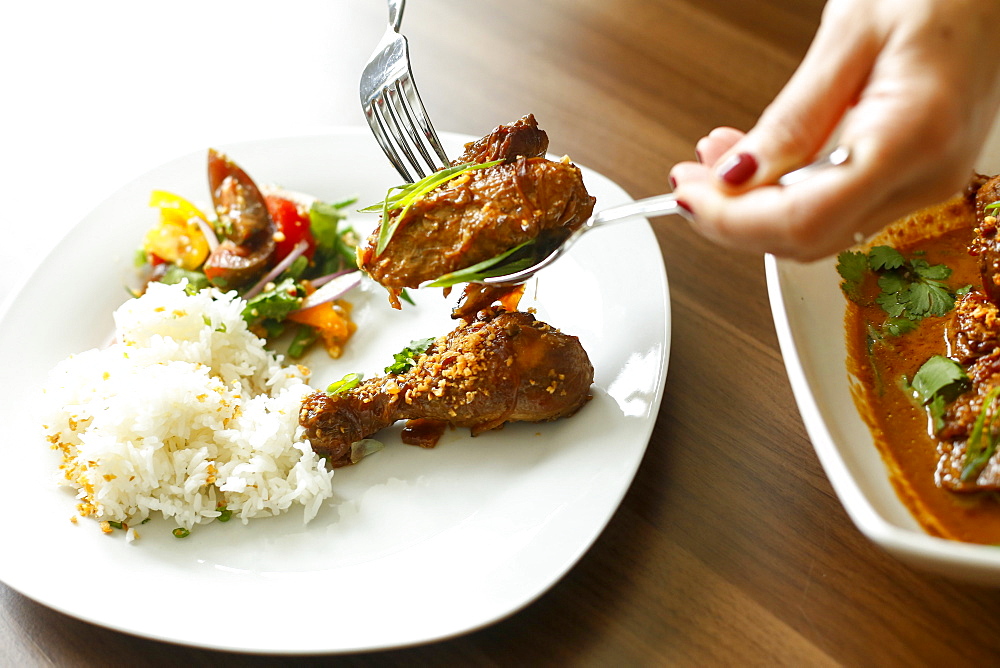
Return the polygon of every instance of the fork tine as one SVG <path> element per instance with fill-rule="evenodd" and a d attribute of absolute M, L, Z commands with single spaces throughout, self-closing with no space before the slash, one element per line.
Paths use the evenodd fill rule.
<path fill-rule="evenodd" d="M 404 0 L 389 0 L 390 24 L 362 72 L 359 90 L 363 109 L 368 123 L 377 141 L 392 164 L 406 181 L 414 182 L 413 171 L 419 179 L 450 164 L 447 155 L 425 109 L 414 81 L 409 62 L 409 43 L 398 30 Z"/>
<path fill-rule="evenodd" d="M 366 118 L 378 143 L 397 171 L 406 182 L 413 182 L 413 179 L 388 136 L 383 118 L 384 112 L 380 113 L 378 107 L 385 102 L 381 96 L 377 96 L 364 107 Z"/>
<path fill-rule="evenodd" d="M 398 86 L 401 93 L 400 99 L 410 122 L 407 127 L 415 144 L 428 164 L 435 170 L 449 165 L 449 161 L 423 104 L 411 72 L 408 72 L 398 80 Z M 436 162 L 429 154 L 426 148 L 427 143 L 433 149 L 440 161 Z"/>
<path fill-rule="evenodd" d="M 424 167 L 416 157 L 411 147 L 411 143 L 406 138 L 403 128 L 407 128 L 410 124 L 405 111 L 399 101 L 401 95 L 397 81 L 389 84 L 384 88 L 381 96 L 384 106 L 380 106 L 385 127 L 387 128 L 389 137 L 394 141 L 396 149 L 405 156 L 409 164 L 421 179 L 426 175 Z"/>
<path fill-rule="evenodd" d="M 409 146 L 416 148 L 424 159 L 424 163 L 419 163 L 414 155 L 412 160 L 418 164 L 413 165 L 422 177 L 425 176 L 423 164 L 431 165 L 433 171 L 434 164 L 417 128 L 407 97 L 407 79 L 404 75 L 394 83 L 394 94 L 391 99 L 393 106 L 392 110 L 401 128 L 405 129 L 410 141 Z"/>

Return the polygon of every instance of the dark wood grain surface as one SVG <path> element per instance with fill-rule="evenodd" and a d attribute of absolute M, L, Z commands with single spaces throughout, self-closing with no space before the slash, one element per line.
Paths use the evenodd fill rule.
<path fill-rule="evenodd" d="M 669 276 L 673 317 L 672 352 L 665 395 L 645 459 L 627 496 L 601 537 L 569 574 L 526 608 L 488 628 L 445 641 L 387 652 L 337 657 L 274 658 L 205 651 L 131 637 L 64 616 L 0 585 L 0 665 L 42 665 L 251 666 L 276 665 L 742 665 L 983 665 L 1000 661 L 1000 596 L 995 592 L 916 572 L 883 553 L 856 530 L 833 493 L 807 438 L 787 381 L 768 306 L 762 258 L 716 248 L 676 218 L 653 222 Z M 719 124 L 747 128 L 785 82 L 808 46 L 823 5 L 818 0 L 411 0 L 404 21 L 420 89 L 438 128 L 475 135 L 532 111 L 562 154 L 605 174 L 638 198 L 666 191 L 669 166 L 692 156 L 695 140 Z M 343 20 L 326 72 L 351 93 L 324 116 L 330 124 L 360 124 L 355 78 L 384 26 L 385 6 L 377 0 L 334 3 L 325 17 Z M 7 526 L 2 549 L 15 549 L 16 530 Z"/>

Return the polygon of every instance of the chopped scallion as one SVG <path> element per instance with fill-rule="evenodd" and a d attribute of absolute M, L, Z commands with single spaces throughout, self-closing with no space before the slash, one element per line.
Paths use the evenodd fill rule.
<path fill-rule="evenodd" d="M 346 392 L 355 387 L 363 380 L 363 374 L 357 373 L 351 373 L 346 375 L 340 380 L 330 384 L 327 389 L 327 393 L 331 395 L 336 395 Z"/>

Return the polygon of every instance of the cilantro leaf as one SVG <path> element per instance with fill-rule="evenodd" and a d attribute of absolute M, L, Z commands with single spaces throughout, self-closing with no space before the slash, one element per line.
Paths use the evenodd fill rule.
<path fill-rule="evenodd" d="M 906 300 L 906 306 L 909 316 L 919 318 L 930 316 L 942 316 L 948 313 L 954 305 L 954 298 L 944 285 L 936 282 L 914 282 L 908 289 L 904 295 Z"/>
<path fill-rule="evenodd" d="M 940 355 L 934 355 L 923 364 L 914 376 L 910 384 L 912 390 L 926 409 L 933 422 L 935 433 L 944 428 L 944 415 L 947 404 L 968 388 L 970 381 L 964 368 L 958 363 L 950 358 Z"/>
<path fill-rule="evenodd" d="M 844 280 L 842 287 L 844 291 L 852 301 L 858 302 L 860 298 L 860 286 L 869 268 L 868 260 L 865 253 L 858 251 L 843 251 L 838 256 L 838 263 L 836 268 L 839 274 Z"/>
<path fill-rule="evenodd" d="M 894 336 L 899 336 L 907 332 L 914 330 L 917 326 L 917 322 L 907 318 L 895 317 L 897 318 L 889 318 L 884 325 L 884 330 Z"/>
<path fill-rule="evenodd" d="M 945 264 L 931 265 L 925 260 L 921 259 L 913 259 L 910 264 L 914 273 L 926 280 L 941 281 L 945 280 L 951 276 L 952 270 Z"/>
<path fill-rule="evenodd" d="M 897 294 L 902 292 L 909 286 L 909 282 L 898 271 L 881 274 L 878 280 L 878 284 L 883 293 Z"/>
<path fill-rule="evenodd" d="M 904 256 L 897 250 L 889 246 L 881 245 L 872 248 L 868 254 L 868 262 L 871 269 L 877 271 L 896 269 L 902 267 L 906 262 Z"/>
<path fill-rule="evenodd" d="M 899 300 L 899 293 L 882 292 L 876 299 L 876 303 L 878 303 L 890 318 L 899 318 L 903 317 L 906 310 L 906 305 Z"/>
<path fill-rule="evenodd" d="M 394 353 L 394 363 L 384 369 L 386 374 L 399 374 L 407 371 L 415 365 L 418 357 L 428 349 L 435 339 L 432 337 L 429 338 L 411 341 L 409 345 L 405 347 L 398 353 Z"/>
<path fill-rule="evenodd" d="M 927 360 L 914 375 L 911 386 L 921 399 L 923 403 L 927 403 L 934 396 L 940 394 L 949 388 L 956 389 L 965 387 L 969 380 L 964 368 L 957 362 L 945 356 L 939 355 L 934 355 Z"/>
<path fill-rule="evenodd" d="M 928 316 L 942 317 L 953 308 L 956 295 L 963 294 L 972 288 L 966 287 L 952 292 L 944 281 L 952 275 L 952 269 L 943 264 L 932 265 L 917 253 L 909 260 L 894 248 L 882 245 L 873 247 L 867 254 L 859 252 L 844 252 L 839 255 L 837 269 L 843 279 L 842 288 L 849 299 L 863 306 L 862 286 L 869 271 L 876 276 L 879 293 L 874 300 L 884 311 L 888 317 L 884 327 L 888 333 L 896 335 L 909 331 L 913 328 L 902 324 L 903 319 L 918 322 Z"/>

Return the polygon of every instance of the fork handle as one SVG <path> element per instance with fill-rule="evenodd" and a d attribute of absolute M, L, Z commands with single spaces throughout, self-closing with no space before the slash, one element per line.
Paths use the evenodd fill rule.
<path fill-rule="evenodd" d="M 389 24 L 395 32 L 399 32 L 406 0 L 388 0 L 389 18 Z"/>

